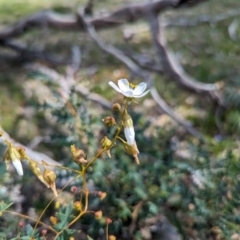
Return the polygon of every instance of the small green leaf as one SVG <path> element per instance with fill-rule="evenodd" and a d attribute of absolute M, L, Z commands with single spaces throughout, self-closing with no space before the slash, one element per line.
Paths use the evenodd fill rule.
<path fill-rule="evenodd" d="M 59 230 L 63 229 L 67 224 L 68 222 L 73 209 L 73 205 L 71 202 L 69 205 L 60 212 L 58 213 L 57 214 L 58 219 L 60 219 L 60 222 L 53 227 Z"/>
<path fill-rule="evenodd" d="M 26 232 L 28 236 L 31 236 L 33 232 L 33 229 L 31 225 L 29 224 L 27 224 L 26 227 Z"/>
<path fill-rule="evenodd" d="M 149 209 L 149 213 L 150 212 L 153 214 L 157 214 L 159 210 L 159 209 L 156 204 L 155 204 L 152 202 L 148 202 Z"/>
<path fill-rule="evenodd" d="M 0 203 L 0 212 L 1 212 L 9 208 L 13 203 L 4 203 L 2 200 Z"/>

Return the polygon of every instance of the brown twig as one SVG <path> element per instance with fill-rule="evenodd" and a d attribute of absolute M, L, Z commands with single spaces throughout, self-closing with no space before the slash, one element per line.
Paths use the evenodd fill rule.
<path fill-rule="evenodd" d="M 132 235 L 134 232 L 136 228 L 136 223 L 138 216 L 139 213 L 144 204 L 148 201 L 145 200 L 142 200 L 138 202 L 136 206 L 134 206 L 134 209 L 132 213 L 131 214 L 131 222 L 129 231 L 131 236 L 132 236 Z"/>
<path fill-rule="evenodd" d="M 76 72 L 72 69 L 73 70 L 67 70 L 66 76 L 60 74 L 56 71 L 40 64 L 31 64 L 27 65 L 27 68 L 31 70 L 37 71 L 46 75 L 56 84 L 59 86 L 59 90 L 65 101 L 69 99 L 70 90 L 73 88 L 75 92 L 81 95 L 87 99 L 88 100 L 96 103 L 107 109 L 111 109 L 112 105 L 110 102 L 103 97 L 95 93 L 91 93 L 86 87 L 81 84 L 76 82 L 72 77 L 75 73 Z"/>
<path fill-rule="evenodd" d="M 165 37 L 163 32 L 163 28 L 161 28 L 158 20 L 157 16 L 150 12 L 149 17 L 150 21 L 149 22 L 151 29 L 152 37 L 161 65 L 163 71 L 165 75 L 174 80 L 183 86 L 196 92 L 201 93 L 207 93 L 211 96 L 215 98 L 218 102 L 222 104 L 222 100 L 219 93 L 218 84 L 209 84 L 200 82 L 190 76 L 186 73 L 177 59 L 171 51 L 167 47 Z"/>
<path fill-rule="evenodd" d="M 38 49 L 32 49 L 25 45 L 25 44 L 12 40 L 6 40 L 4 41 L 0 41 L 0 45 L 11 49 L 18 53 L 16 54 L 18 55 L 0 55 L 0 59 L 5 59 L 7 60 L 20 62 L 23 61 L 30 61 L 36 59 L 42 60 L 50 63 L 54 65 L 64 65 L 69 63 L 69 61 L 61 57 L 54 54 L 50 54 Z"/>
<path fill-rule="evenodd" d="M 176 8 L 182 6 L 183 1 L 179 0 L 154 0 L 152 1 L 148 1 L 141 3 L 137 3 L 123 7 L 107 15 L 91 18 L 89 22 L 94 28 L 98 29 L 112 27 L 123 24 L 129 22 L 133 22 L 145 17 L 147 12 L 148 8 L 154 9 L 154 13 L 157 14 L 171 8 Z M 49 27 L 57 29 L 66 30 L 84 30 L 84 26 L 78 22 L 78 20 L 75 15 L 66 15 L 57 13 L 50 10 L 39 12 L 32 15 L 21 20 L 12 26 L 7 27 L 0 32 L 0 40 L 6 40 L 21 35 L 25 32 L 32 28 L 38 28 Z M 193 0 L 186 3 L 185 5 L 189 5 L 190 3 L 197 4 L 206 0 Z"/>
<path fill-rule="evenodd" d="M 222 14 L 218 14 L 214 16 L 210 15 L 201 15 L 200 17 L 192 18 L 185 18 L 169 19 L 162 21 L 161 21 L 160 25 L 166 28 L 173 27 L 185 27 L 187 28 L 194 27 L 201 24 L 209 24 L 218 23 L 240 15 L 240 9 L 233 9 L 229 11 Z"/>
<path fill-rule="evenodd" d="M 173 110 L 174 109 L 169 108 L 169 107 L 157 91 L 156 88 L 152 87 L 151 90 L 151 94 L 153 98 L 158 104 L 162 112 L 164 112 L 177 122 L 179 123 L 186 129 L 194 136 L 198 137 L 199 138 L 203 138 L 202 134 L 194 128 L 190 122 L 188 121 L 187 121 L 176 114 Z"/>

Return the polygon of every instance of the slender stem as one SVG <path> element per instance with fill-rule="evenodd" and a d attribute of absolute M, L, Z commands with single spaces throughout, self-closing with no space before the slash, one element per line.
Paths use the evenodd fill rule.
<path fill-rule="evenodd" d="M 72 103 L 68 100 L 66 102 L 66 105 L 68 109 L 72 115 L 74 118 L 75 116 L 76 121 L 75 125 L 79 135 L 80 139 L 86 139 L 87 142 L 87 137 L 81 130 L 80 132 L 81 120 L 79 116 Z"/>
<path fill-rule="evenodd" d="M 35 225 L 34 229 L 33 230 L 31 238 L 33 237 L 33 234 L 36 229 L 38 224 L 40 221 L 40 220 L 50 205 L 57 197 L 58 196 L 56 196 L 51 199 L 51 200 L 44 209 L 43 211 L 39 217 L 36 224 Z M 59 193 L 60 193 L 73 182 L 78 179 L 81 175 L 79 175 L 72 180 L 59 191 Z"/>
<path fill-rule="evenodd" d="M 105 151 L 106 151 L 106 149 L 102 149 L 101 151 L 96 154 L 93 158 L 85 167 L 82 172 L 82 174 L 85 174 L 86 171 L 89 166 L 92 165 L 92 164 L 98 157 L 99 156 Z"/>
<path fill-rule="evenodd" d="M 106 240 L 110 239 L 109 238 L 108 235 L 108 224 L 107 222 L 106 229 Z"/>
<path fill-rule="evenodd" d="M 38 220 L 40 219 L 35 219 L 25 215 L 15 212 L 7 210 L 4 210 L 3 212 L 19 216 L 19 217 L 31 220 L 35 222 L 37 222 L 43 226 L 47 228 L 53 232 L 57 234 L 57 231 L 50 226 L 40 221 Z"/>
<path fill-rule="evenodd" d="M 117 136 L 117 140 L 118 138 L 121 142 L 126 143 L 126 141 L 121 138 L 122 137 Z"/>
<path fill-rule="evenodd" d="M 79 215 L 74 219 L 65 227 L 59 232 L 58 232 L 53 240 L 56 240 L 57 238 L 64 230 L 69 228 L 84 215 L 84 214 L 89 212 L 88 210 L 87 212 L 88 206 L 88 200 L 89 192 L 86 185 L 85 173 L 83 178 L 84 184 L 84 188 L 86 189 L 85 192 L 85 206 L 83 211 L 79 213 Z"/>
<path fill-rule="evenodd" d="M 48 164 L 41 163 L 37 163 L 38 165 L 42 165 L 47 167 L 47 166 L 59 168 L 70 171 L 74 172 L 78 174 L 80 174 L 82 173 L 78 170 L 77 170 L 70 168 L 59 165 L 57 165 L 46 163 Z"/>

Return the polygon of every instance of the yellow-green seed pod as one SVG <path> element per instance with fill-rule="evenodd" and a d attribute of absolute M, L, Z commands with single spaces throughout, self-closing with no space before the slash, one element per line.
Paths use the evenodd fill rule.
<path fill-rule="evenodd" d="M 115 111 L 120 111 L 121 109 L 121 107 L 119 103 L 115 103 L 112 105 L 112 109 Z"/>
<path fill-rule="evenodd" d="M 37 163 L 32 160 L 29 161 L 29 166 L 32 172 L 38 177 L 42 175 L 41 172 L 41 171 Z"/>
<path fill-rule="evenodd" d="M 51 186 L 51 185 L 55 184 L 56 176 L 56 175 L 52 170 L 46 169 L 45 170 L 43 174 L 43 177 L 46 182 Z"/>
<path fill-rule="evenodd" d="M 96 211 L 95 214 L 95 219 L 101 219 L 102 217 L 102 211 L 100 210 L 98 211 Z"/>
<path fill-rule="evenodd" d="M 108 127 L 111 127 L 116 124 L 116 123 L 115 119 L 111 116 L 108 116 L 103 119 L 102 120 L 104 124 Z"/>
<path fill-rule="evenodd" d="M 74 204 L 74 209 L 81 212 L 83 207 L 83 206 L 82 202 L 78 201 L 77 200 Z"/>
<path fill-rule="evenodd" d="M 112 146 L 112 141 L 105 136 L 101 141 L 101 146 L 103 149 L 107 149 Z"/>
<path fill-rule="evenodd" d="M 87 163 L 87 159 L 86 161 L 87 156 L 85 152 L 81 149 L 75 147 L 75 145 L 71 145 L 71 150 L 73 157 L 73 161 L 79 165 L 85 163 Z"/>

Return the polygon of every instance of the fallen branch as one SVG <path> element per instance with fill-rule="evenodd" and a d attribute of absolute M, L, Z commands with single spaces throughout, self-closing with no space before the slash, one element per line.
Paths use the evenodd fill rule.
<path fill-rule="evenodd" d="M 160 61 L 162 69 L 165 75 L 174 80 L 183 86 L 196 92 L 201 93 L 207 93 L 215 99 L 217 100 L 220 105 L 223 105 L 222 99 L 219 90 L 219 83 L 211 84 L 203 83 L 196 80 L 187 74 L 184 70 L 174 54 L 167 48 L 163 30 L 160 25 L 157 16 L 150 12 L 149 17 L 150 19 L 149 24 L 150 24 L 153 41 Z"/>
<path fill-rule="evenodd" d="M 43 51 L 35 49 L 30 49 L 29 47 L 22 43 L 20 43 L 16 41 L 11 40 L 7 40 L 5 41 L 0 41 L 0 45 L 11 49 L 17 52 L 17 55 L 14 56 L 10 55 L 0 55 L 0 58 L 7 59 L 13 61 L 19 61 L 17 62 L 24 61 L 31 61 L 35 59 L 43 60 L 44 61 L 49 62 L 54 65 L 64 65 L 69 63 L 69 61 L 62 59 L 63 58 L 52 54 L 44 53 Z"/>
<path fill-rule="evenodd" d="M 81 95 L 88 100 L 96 103 L 107 109 L 111 109 L 112 105 L 110 102 L 103 97 L 95 93 L 91 93 L 86 87 L 81 84 L 76 82 L 73 77 L 75 73 L 75 72 L 72 68 L 72 70 L 68 69 L 67 72 L 67 76 L 62 75 L 60 74 L 56 71 L 40 64 L 27 64 L 26 68 L 33 71 L 36 71 L 45 75 L 53 82 L 59 86 L 59 90 L 63 98 L 64 103 L 69 99 L 70 95 L 71 89 L 74 89 L 76 93 L 80 94 Z"/>
<path fill-rule="evenodd" d="M 173 119 L 177 122 L 179 123 L 186 129 L 194 136 L 199 137 L 197 138 L 201 138 L 203 137 L 202 134 L 198 133 L 200 132 L 196 130 L 189 121 L 185 121 L 187 120 L 181 118 L 170 108 L 169 107 L 159 94 L 156 89 L 157 88 L 152 87 L 151 90 L 151 94 L 153 98 L 157 103 L 160 107 L 162 111 L 166 113 Z"/>
<path fill-rule="evenodd" d="M 91 37 L 97 44 L 102 50 L 112 55 L 119 60 L 125 64 L 134 74 L 142 79 L 150 85 L 152 85 L 152 77 L 146 72 L 142 69 L 137 66 L 132 60 L 125 55 L 118 49 L 111 45 L 107 44 L 101 40 L 101 39 L 97 33 L 93 25 L 90 24 L 85 18 L 82 10 L 78 10 L 78 16 L 83 23 L 85 24 L 87 32 L 88 32 Z M 153 97 L 156 101 L 162 112 L 168 115 L 169 116 L 184 127 L 187 131 L 196 137 L 201 138 L 202 138 L 202 134 L 192 127 L 190 123 L 187 121 L 183 119 L 174 112 L 170 106 L 168 106 L 166 102 L 159 95 L 154 87 L 151 88 L 151 93 Z"/>
<path fill-rule="evenodd" d="M 189 2 L 188 1 L 174 0 L 155 0 L 151 1 L 148 1 L 141 3 L 132 4 L 117 10 L 105 16 L 95 17 L 89 20 L 89 24 L 93 25 L 97 29 L 113 27 L 129 22 L 133 22 L 145 17 L 147 12 L 148 8 L 154 9 L 154 13 L 157 14 L 166 10 L 167 9 L 180 7 L 183 4 L 190 4 L 190 2 L 193 4 L 197 4 L 202 2 L 206 0 L 193 0 Z M 21 20 L 12 26 L 6 28 L 0 31 L 0 40 L 6 40 L 21 35 L 30 29 L 35 28 L 42 28 L 49 27 L 57 29 L 66 30 L 84 30 L 84 26 L 78 22 L 78 20 L 75 15 L 64 15 L 48 10 L 33 14 L 33 15 Z"/>
<path fill-rule="evenodd" d="M 240 9 L 234 9 L 230 11 L 223 14 L 219 14 L 215 16 L 203 15 L 197 18 L 185 18 L 169 19 L 160 23 L 161 25 L 162 26 L 166 28 L 171 27 L 194 27 L 201 24 L 209 24 L 218 23 L 240 15 Z"/>

